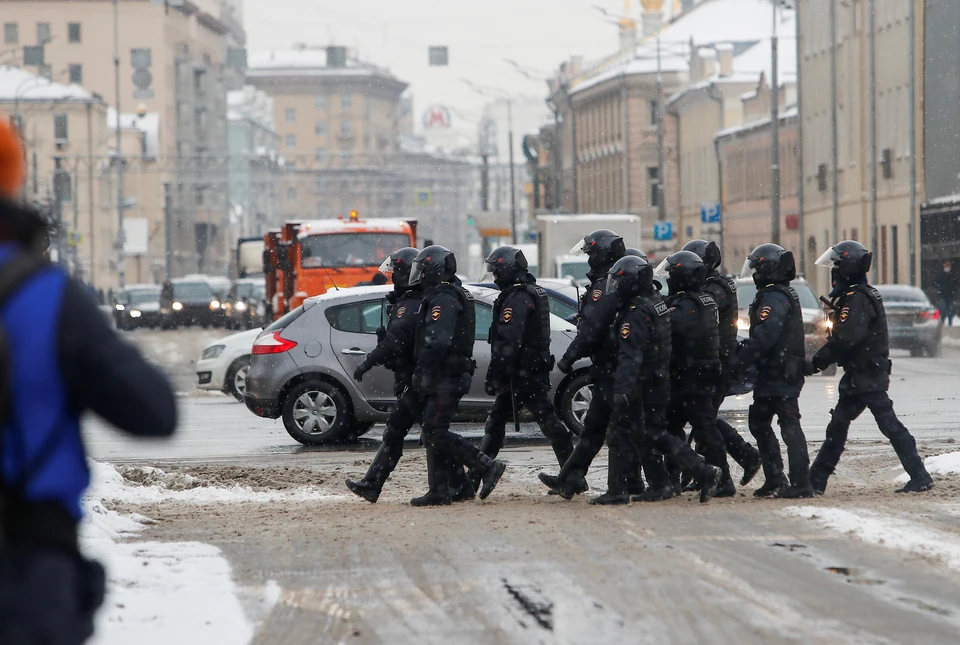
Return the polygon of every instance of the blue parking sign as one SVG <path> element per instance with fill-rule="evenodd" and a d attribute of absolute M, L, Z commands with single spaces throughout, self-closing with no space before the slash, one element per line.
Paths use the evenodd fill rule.
<path fill-rule="evenodd" d="M 721 223 L 721 209 L 720 204 L 705 204 L 707 203 L 701 205 L 701 222 L 705 224 Z"/>
<path fill-rule="evenodd" d="M 654 223 L 653 232 L 655 241 L 668 241 L 672 239 L 672 223 L 668 221 L 658 221 Z"/>

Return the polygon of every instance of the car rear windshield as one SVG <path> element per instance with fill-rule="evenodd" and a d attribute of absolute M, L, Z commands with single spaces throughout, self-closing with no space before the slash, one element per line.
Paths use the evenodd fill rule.
<path fill-rule="evenodd" d="M 794 282 L 790 284 L 795 290 L 799 297 L 801 308 L 806 309 L 816 309 L 821 306 L 816 295 L 811 286 L 805 282 Z M 737 286 L 738 300 L 738 307 L 741 309 L 748 309 L 757 295 L 757 287 L 751 282 L 738 282 Z"/>
<path fill-rule="evenodd" d="M 135 305 L 158 301 L 160 296 L 160 289 L 139 290 L 128 292 L 126 299 L 128 304 L 132 304 Z"/>
<path fill-rule="evenodd" d="M 235 293 L 237 299 L 245 298 L 258 297 L 262 296 L 265 291 L 265 285 L 249 283 L 239 283 L 235 285 Z"/>
<path fill-rule="evenodd" d="M 208 283 L 202 282 L 194 282 L 192 283 L 177 283 L 173 285 L 174 295 L 175 298 L 209 298 L 214 295 Z"/>
<path fill-rule="evenodd" d="M 263 329 L 265 331 L 281 331 L 286 328 L 299 318 L 304 312 L 304 308 L 302 305 L 289 312 Z"/>
<path fill-rule="evenodd" d="M 350 233 L 348 234 L 320 234 L 304 237 L 301 241 L 302 254 L 301 263 L 304 268 L 315 268 L 378 267 L 389 254 L 401 248 L 410 246 L 410 237 L 405 234 L 381 233 Z"/>
<path fill-rule="evenodd" d="M 879 286 L 877 288 L 880 293 L 884 301 L 892 303 L 906 303 L 929 304 L 929 300 L 922 290 L 916 287 L 904 286 Z"/>

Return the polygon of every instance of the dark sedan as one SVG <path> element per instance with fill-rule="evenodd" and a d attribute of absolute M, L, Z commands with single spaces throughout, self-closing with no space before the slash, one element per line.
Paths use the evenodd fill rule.
<path fill-rule="evenodd" d="M 880 293 L 884 304 L 891 348 L 906 349 L 915 357 L 926 356 L 935 357 L 939 355 L 941 347 L 942 331 L 940 313 L 920 288 L 907 285 L 876 285 L 877 289 Z"/>

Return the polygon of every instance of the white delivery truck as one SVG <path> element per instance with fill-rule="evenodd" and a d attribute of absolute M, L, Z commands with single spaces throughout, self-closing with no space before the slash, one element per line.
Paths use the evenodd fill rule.
<path fill-rule="evenodd" d="M 582 214 L 580 215 L 538 215 L 539 263 L 540 276 L 560 279 L 571 278 L 581 283 L 586 283 L 586 274 L 589 269 L 586 256 L 577 256 L 569 254 L 575 244 L 592 231 L 599 229 L 611 229 L 624 238 L 626 246 L 643 249 L 641 216 L 630 214 Z"/>

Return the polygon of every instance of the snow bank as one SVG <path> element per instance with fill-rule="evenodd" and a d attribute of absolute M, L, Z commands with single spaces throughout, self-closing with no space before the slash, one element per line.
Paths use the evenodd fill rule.
<path fill-rule="evenodd" d="M 312 486 L 306 486 L 285 490 L 256 491 L 249 487 L 237 485 L 227 487 L 207 486 L 199 479 L 180 473 L 167 473 L 159 468 L 145 467 L 137 469 L 137 482 L 128 481 L 112 464 L 91 462 L 93 485 L 97 498 L 138 504 L 171 501 L 200 504 L 238 503 L 243 502 L 268 503 L 280 501 L 332 500 L 345 498 L 346 494 L 328 494 Z"/>
<path fill-rule="evenodd" d="M 960 473 L 960 452 L 953 452 L 927 458 L 924 463 L 928 471 L 931 475 L 936 474 L 944 475 L 949 474 Z M 909 477 L 905 472 L 896 478 L 897 482 L 905 483 L 909 481 Z"/>
<path fill-rule="evenodd" d="M 139 487 L 128 485 L 111 465 L 93 463 L 94 482 L 84 503 L 85 517 L 80 533 L 83 553 L 100 561 L 107 569 L 108 585 L 107 598 L 97 617 L 96 633 L 91 643 L 95 645 L 168 645 L 173 642 L 182 645 L 216 643 L 220 645 L 242 645 L 252 640 L 254 628 L 243 612 L 229 564 L 218 548 L 200 543 L 121 542 L 124 538 L 135 537 L 151 520 L 138 515 L 123 516 L 105 508 L 99 498 L 132 500 L 129 493 Z M 271 580 L 264 591 L 266 604 L 271 607 L 278 601 L 282 590 Z"/>
<path fill-rule="evenodd" d="M 926 527 L 917 522 L 904 519 L 895 516 L 859 509 L 852 511 L 823 507 L 805 506 L 784 508 L 783 514 L 811 520 L 825 528 L 850 535 L 867 542 L 889 548 L 940 560 L 952 569 L 960 571 L 960 541 L 955 536 Z"/>

